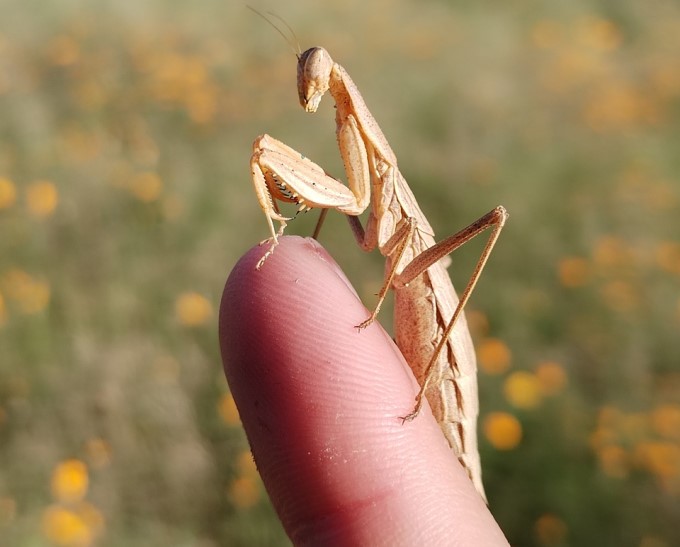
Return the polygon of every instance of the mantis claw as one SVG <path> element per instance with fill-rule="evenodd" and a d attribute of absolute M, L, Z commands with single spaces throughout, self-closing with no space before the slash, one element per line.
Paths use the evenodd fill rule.
<path fill-rule="evenodd" d="M 420 412 L 422 405 L 422 393 L 419 393 L 416 398 L 416 404 L 414 408 L 410 413 L 405 416 L 401 417 L 402 425 L 408 422 L 412 421 L 417 417 Z"/>
<path fill-rule="evenodd" d="M 270 237 L 260 241 L 259 246 L 266 244 L 271 243 L 270 247 L 256 265 L 256 270 L 260 270 L 264 263 L 273 253 L 275 249 L 279 242 L 278 238 L 282 236 L 283 233 L 286 226 L 285 222 L 282 222 L 280 227 L 278 231 Z"/>
<path fill-rule="evenodd" d="M 272 246 L 263 256 L 258 262 L 256 265 L 256 270 L 258 270 L 259 271 L 262 267 L 264 263 L 273 253 L 275 246 Z"/>
<path fill-rule="evenodd" d="M 376 318 L 376 314 L 371 314 L 371 316 L 367 319 L 358 325 L 354 327 L 359 331 L 363 330 L 369 326 L 374 322 Z"/>
<path fill-rule="evenodd" d="M 261 246 L 264 244 L 271 242 L 271 246 L 265 253 L 256 265 L 256 270 L 260 270 L 264 264 L 267 259 L 272 255 L 275 249 L 278 244 L 278 240 L 275 236 L 271 238 L 268 238 L 260 242 L 259 245 Z"/>

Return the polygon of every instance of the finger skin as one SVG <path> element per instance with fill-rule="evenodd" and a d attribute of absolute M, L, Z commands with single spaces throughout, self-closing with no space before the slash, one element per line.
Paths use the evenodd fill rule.
<path fill-rule="evenodd" d="M 418 386 L 391 339 L 377 323 L 360 332 L 353 328 L 369 315 L 337 265 L 316 241 L 286 236 L 259 271 L 254 267 L 268 247 L 254 247 L 241 258 L 226 283 L 220 311 L 220 341 L 225 372 L 264 484 L 288 535 L 296 545 L 508 545 L 503 535 L 445 441 L 427 406 L 413 422 L 403 424 L 399 418 L 411 412 Z"/>

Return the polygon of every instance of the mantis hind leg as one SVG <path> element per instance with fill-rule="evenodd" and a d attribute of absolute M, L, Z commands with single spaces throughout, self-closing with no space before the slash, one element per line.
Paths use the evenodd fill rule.
<path fill-rule="evenodd" d="M 449 337 L 455 326 L 479 279 L 508 216 L 504 207 L 499 206 L 457 233 L 441 241 L 414 258 L 394 280 L 395 288 L 403 287 L 438 261 L 490 227 L 493 229 L 481 254 L 476 266 L 461 296 L 457 306 L 451 318 L 448 323 L 427 367 L 421 388 L 416 397 L 416 404 L 413 411 L 402 419 L 406 421 L 413 420 L 418 414 L 421 408 L 424 395 L 434 380 L 435 365 L 445 346 Z"/>

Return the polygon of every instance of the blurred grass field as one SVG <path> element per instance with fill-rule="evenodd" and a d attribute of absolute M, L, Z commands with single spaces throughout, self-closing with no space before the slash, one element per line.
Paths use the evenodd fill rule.
<path fill-rule="evenodd" d="M 268 234 L 250 182 L 248 162 L 253 139 L 264 131 L 294 147 L 339 177 L 342 173 L 328 98 L 316 116 L 306 115 L 297 104 L 294 57 L 280 36 L 238 2 L 58 1 L 30 3 L 3 0 L 0 21 L 0 545 L 193 545 L 288 545 L 260 483 L 221 370 L 216 332 L 217 310 L 225 278 L 241 253 Z M 482 464 L 491 509 L 513 546 L 671 546 L 680 544 L 680 30 L 680 6 L 673 1 L 563 2 L 344 2 L 257 3 L 258 10 L 275 9 L 295 30 L 304 48 L 322 44 L 351 74 L 398 155 L 399 165 L 440 237 L 454 232 L 500 203 L 512 215 L 469 307 L 480 363 Z M 360 253 L 340 215 L 330 215 L 322 241 L 346 270 L 369 307 L 382 275 L 382 257 Z M 455 254 L 451 275 L 459 288 L 464 283 L 482 246 L 481 240 Z M 316 214 L 291 222 L 289 233 L 310 234 Z"/>

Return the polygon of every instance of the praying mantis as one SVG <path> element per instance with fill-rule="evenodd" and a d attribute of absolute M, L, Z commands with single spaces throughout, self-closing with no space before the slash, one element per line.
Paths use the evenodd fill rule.
<path fill-rule="evenodd" d="M 508 217 L 506 210 L 498 206 L 459 232 L 436 243 L 434 233 L 397 165 L 396 156 L 347 71 L 334 61 L 324 48 L 315 47 L 298 54 L 297 82 L 300 104 L 308 112 L 316 112 L 323 95 L 328 91 L 336 104 L 336 135 L 348 182 L 347 187 L 303 155 L 266 134 L 255 139 L 250 165 L 253 182 L 259 203 L 266 216 L 271 234 L 267 242 L 270 246 L 256 266 L 259 271 L 273 252 L 290 218 L 281 215 L 277 201 L 297 204 L 299 212 L 314 208 L 335 209 L 347 215 L 354 235 L 361 248 L 367 251 L 377 248 L 386 259 L 385 276 L 374 311 L 357 329 L 366 328 L 374 321 L 389 290 L 394 289 L 395 309 L 394 332 L 396 343 L 420 385 L 414 409 L 402 420 L 409 421 L 417 417 L 425 397 L 451 448 L 467 472 L 479 494 L 486 500 L 477 445 L 476 423 L 479 410 L 475 352 L 463 311 Z M 459 300 L 447 273 L 448 254 L 490 227 L 491 233 L 468 283 Z M 370 204 L 370 214 L 364 229 L 358 217 Z M 275 231 L 274 220 L 281 225 Z"/>

